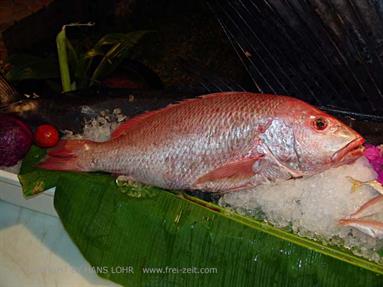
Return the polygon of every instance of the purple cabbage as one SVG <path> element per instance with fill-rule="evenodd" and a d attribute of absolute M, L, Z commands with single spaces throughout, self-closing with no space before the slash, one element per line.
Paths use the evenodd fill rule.
<path fill-rule="evenodd" d="M 0 115 L 0 166 L 11 166 L 16 164 L 19 160 L 23 158 L 30 148 L 32 144 L 33 140 L 33 136 L 31 130 L 27 125 L 17 118 L 12 116 L 6 115 Z"/>

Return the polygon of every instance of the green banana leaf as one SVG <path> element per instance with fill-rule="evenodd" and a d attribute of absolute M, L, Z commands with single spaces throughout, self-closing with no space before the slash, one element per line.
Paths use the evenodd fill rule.
<path fill-rule="evenodd" d="M 35 167 L 36 164 L 43 159 L 46 153 L 44 149 L 41 149 L 33 145 L 30 150 L 27 154 L 23 160 L 19 175 L 18 177 L 23 189 L 23 193 L 25 197 L 33 196 L 46 190 L 50 188 L 55 187 L 61 174 L 60 172 L 54 171 L 42 170 Z"/>
<path fill-rule="evenodd" d="M 358 257 L 346 250 L 325 245 L 306 239 L 256 220 L 239 215 L 215 205 L 186 195 L 181 192 L 171 192 L 148 186 L 134 185 L 123 187 L 117 186 L 113 177 L 103 174 L 51 172 L 37 169 L 33 166 L 46 154 L 43 150 L 33 147 L 24 161 L 19 177 L 26 195 L 32 194 L 36 187 L 42 185 L 46 188 L 56 186 L 54 205 L 66 230 L 84 256 L 101 276 L 125 286 L 335 286 L 383 286 L 383 266 L 374 263 Z"/>

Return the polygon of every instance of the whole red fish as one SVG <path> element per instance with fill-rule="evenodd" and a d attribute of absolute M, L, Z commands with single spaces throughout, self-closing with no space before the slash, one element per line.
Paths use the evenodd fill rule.
<path fill-rule="evenodd" d="M 336 119 L 302 101 L 291 97 L 241 92 L 228 92 L 212 94 L 174 104 L 160 110 L 143 114 L 124 123 L 114 133 L 110 141 L 102 143 L 80 140 L 62 141 L 59 147 L 49 152 L 49 157 L 38 166 L 47 169 L 81 171 L 104 171 L 128 176 L 135 181 L 170 189 L 196 189 L 208 191 L 232 191 L 246 189 L 270 181 L 283 180 L 317 173 L 328 168 L 353 161 L 361 155 L 364 140 L 359 134 Z"/>

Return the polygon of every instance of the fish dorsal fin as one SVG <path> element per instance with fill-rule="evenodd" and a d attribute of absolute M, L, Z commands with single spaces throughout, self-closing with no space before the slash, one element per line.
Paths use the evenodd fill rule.
<path fill-rule="evenodd" d="M 112 133 L 111 135 L 111 139 L 115 139 L 123 135 L 129 130 L 134 127 L 138 124 L 147 119 L 159 113 L 173 109 L 175 107 L 189 103 L 198 101 L 202 99 L 207 98 L 221 96 L 229 94 L 234 94 L 239 92 L 223 92 L 221 93 L 214 93 L 201 96 L 195 98 L 187 99 L 181 101 L 177 103 L 168 105 L 164 108 L 152 111 L 148 111 L 141 114 L 133 117 L 120 124 Z"/>
<path fill-rule="evenodd" d="M 119 125 L 112 133 L 111 135 L 111 139 L 115 139 L 121 136 L 122 136 L 129 130 L 144 120 L 151 117 L 152 116 L 159 113 L 161 111 L 170 108 L 170 106 L 166 107 L 166 108 L 159 110 L 145 112 L 132 118 L 128 119 L 124 122 Z"/>

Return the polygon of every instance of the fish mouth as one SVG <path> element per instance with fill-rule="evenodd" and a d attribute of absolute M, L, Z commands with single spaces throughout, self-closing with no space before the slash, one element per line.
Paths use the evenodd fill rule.
<path fill-rule="evenodd" d="M 333 162 L 339 162 L 346 158 L 352 161 L 364 154 L 363 153 L 364 149 L 363 144 L 366 140 L 364 138 L 360 136 L 355 139 L 349 143 L 344 147 L 332 155 L 331 160 Z"/>

